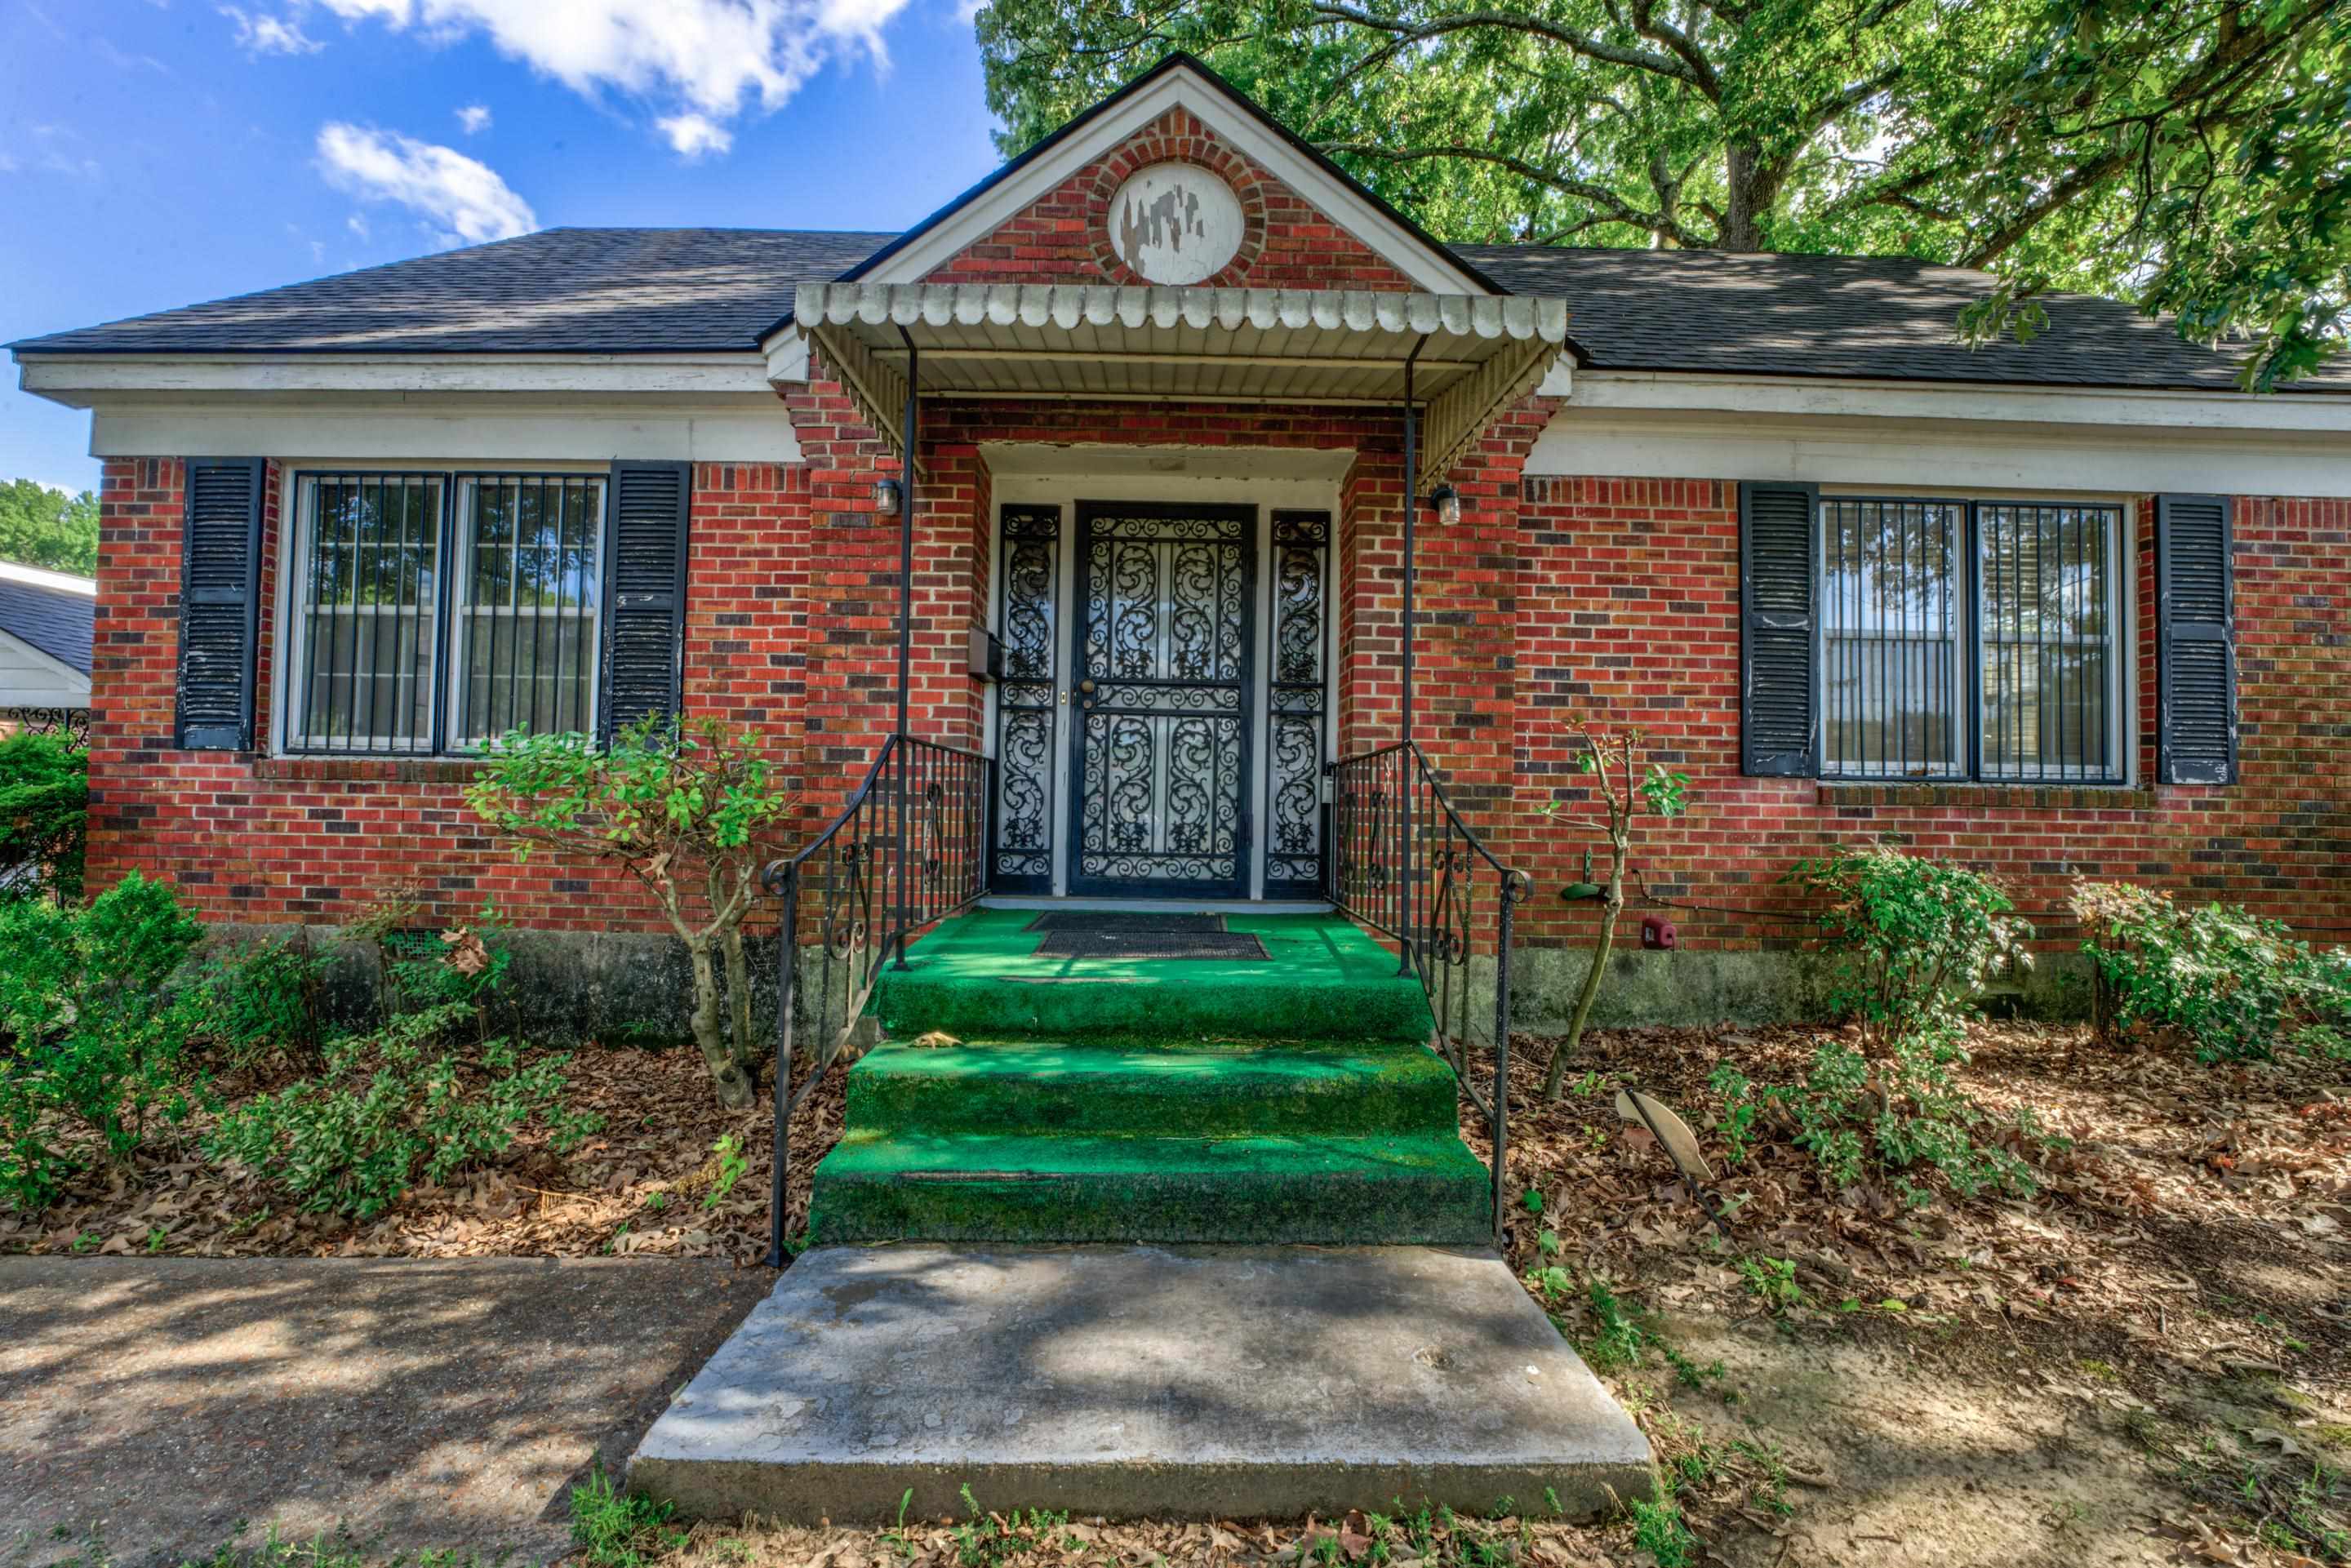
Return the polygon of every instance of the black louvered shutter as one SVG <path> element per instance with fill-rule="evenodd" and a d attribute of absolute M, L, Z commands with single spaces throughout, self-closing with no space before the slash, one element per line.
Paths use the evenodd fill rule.
<path fill-rule="evenodd" d="M 682 679 L 691 467 L 685 463 L 617 462 L 612 465 L 608 503 L 601 737 L 608 743 L 616 731 L 653 714 L 676 714 L 682 708 Z"/>
<path fill-rule="evenodd" d="M 1740 537 L 1742 771 L 1756 776 L 1811 777 L 1819 774 L 1819 701 L 1814 653 L 1818 599 L 1815 538 L 1818 486 L 1783 483 L 1742 483 L 1740 487 Z"/>
<path fill-rule="evenodd" d="M 185 459 L 185 497 L 177 692 L 177 745 L 185 749 L 249 750 L 254 747 L 256 658 L 258 626 L 264 460 L 256 458 L 211 459 Z"/>
<path fill-rule="evenodd" d="M 2167 783 L 2226 784 L 2235 780 L 2238 739 L 2233 636 L 2231 498 L 2219 496 L 2166 495 L 2157 497 L 2157 534 L 2159 777 Z"/>

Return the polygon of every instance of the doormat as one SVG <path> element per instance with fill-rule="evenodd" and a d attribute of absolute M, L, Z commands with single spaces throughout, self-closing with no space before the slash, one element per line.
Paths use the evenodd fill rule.
<path fill-rule="evenodd" d="M 1029 928 L 1045 933 L 1034 956 L 1080 959 L 1267 961 L 1269 956 L 1255 935 L 1228 932 L 1221 915 L 1071 911 L 1043 915 Z"/>
<path fill-rule="evenodd" d="M 1207 913 L 1185 914 L 1144 911 L 1062 910 L 1040 913 L 1023 928 L 1034 932 L 1076 931 L 1206 934 L 1226 931 L 1225 916 Z"/>

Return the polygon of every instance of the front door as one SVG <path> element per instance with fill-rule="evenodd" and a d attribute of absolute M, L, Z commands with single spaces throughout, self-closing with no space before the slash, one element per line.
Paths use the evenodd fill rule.
<path fill-rule="evenodd" d="M 1251 660 L 1258 515 L 1254 507 L 1080 503 L 1075 542 L 1077 614 L 1071 618 L 1076 727 L 1071 752 L 1070 893 L 1086 896 L 1246 898 L 1250 869 Z"/>

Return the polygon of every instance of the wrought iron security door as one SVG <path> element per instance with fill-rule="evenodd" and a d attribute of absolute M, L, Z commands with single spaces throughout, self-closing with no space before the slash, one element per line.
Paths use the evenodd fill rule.
<path fill-rule="evenodd" d="M 1252 709 L 1251 664 L 1257 512 L 1249 507 L 1080 504 L 1076 521 L 1078 615 L 1072 618 L 1073 734 L 1069 891 L 1081 895 L 1247 897 L 1249 892 Z"/>

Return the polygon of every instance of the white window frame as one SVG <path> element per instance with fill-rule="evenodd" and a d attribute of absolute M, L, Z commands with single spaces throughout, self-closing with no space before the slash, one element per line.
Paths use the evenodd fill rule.
<path fill-rule="evenodd" d="M 472 633 L 471 618 L 476 608 L 470 601 L 480 540 L 474 510 L 485 481 L 520 478 L 581 479 L 594 486 L 592 561 L 588 576 L 592 586 L 592 602 L 578 609 L 524 613 L 492 606 L 493 613 L 507 613 L 510 627 L 542 622 L 547 617 L 586 621 L 586 689 L 578 729 L 591 735 L 597 732 L 601 698 L 601 639 L 610 494 L 609 478 L 603 474 L 573 474 L 552 470 L 498 472 L 477 470 L 453 473 L 452 528 L 461 556 L 449 592 L 450 630 L 444 643 L 448 662 L 443 683 L 445 719 L 442 727 L 444 752 L 468 756 L 496 746 L 498 735 L 465 740 Z"/>
<path fill-rule="evenodd" d="M 1813 517 L 1814 569 L 1825 585 L 1829 570 L 1829 532 L 1821 517 L 1823 507 L 1838 501 L 1943 502 L 1964 508 L 1953 559 L 1959 569 L 1952 594 L 1957 651 L 1965 662 L 1951 726 L 1958 763 L 1950 771 L 1927 775 L 1835 770 L 1828 748 L 1828 605 L 1823 588 L 1813 638 L 1813 656 L 1820 674 L 1821 714 L 1820 780 L 1838 784 L 1973 784 L 2004 788 L 2126 788 L 2135 783 L 2138 771 L 2137 580 L 2138 529 L 2137 497 L 2103 493 L 2070 493 L 2051 489 L 1965 489 L 1901 486 L 1821 486 Z M 2106 586 L 2107 664 L 2105 694 L 2112 767 L 2105 771 L 2070 770 L 2054 763 L 2043 772 L 1994 770 L 1981 752 L 1984 631 L 1980 613 L 1978 509 L 2001 506 L 2111 509 L 2115 515 Z"/>
<path fill-rule="evenodd" d="M 601 712 L 602 638 L 611 535 L 609 465 L 558 462 L 507 465 L 284 459 L 278 502 L 279 571 L 275 598 L 270 745 L 273 755 L 290 758 L 407 759 L 459 758 L 480 755 L 486 745 L 456 741 L 463 697 L 465 591 L 469 588 L 475 544 L 470 500 L 482 480 L 542 477 L 593 481 L 599 497 L 594 513 L 593 608 L 566 612 L 588 620 L 587 681 L 583 728 L 594 735 Z M 424 678 L 434 702 L 422 745 L 401 747 L 372 744 L 381 737 L 355 737 L 349 747 L 302 746 L 296 705 L 309 695 L 301 675 L 307 668 L 308 620 L 304 601 L 311 567 L 312 532 L 308 514 L 319 480 L 377 476 L 434 480 L 442 486 L 436 591 L 431 608 L 435 633 L 432 667 Z"/>

